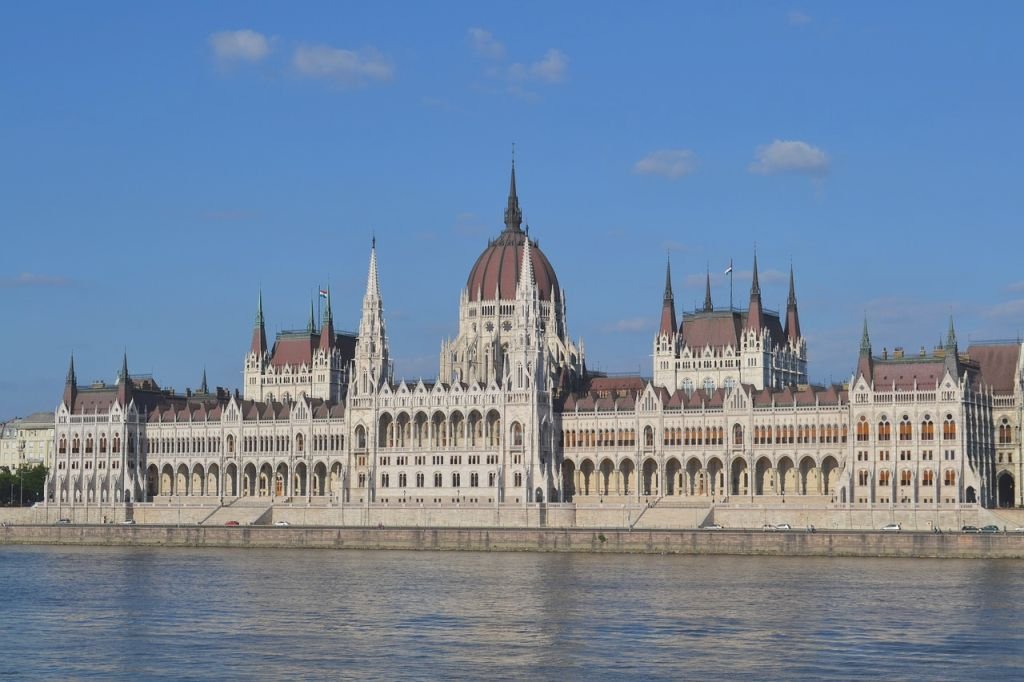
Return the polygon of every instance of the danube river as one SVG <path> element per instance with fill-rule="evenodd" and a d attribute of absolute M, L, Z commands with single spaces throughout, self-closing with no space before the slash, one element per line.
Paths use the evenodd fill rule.
<path fill-rule="evenodd" d="M 1019 676 L 1024 661 L 1024 561 L 902 560 L 501 553 L 366 552 L 362 551 L 18 547 L 0 546 L 0 584 L 5 620 L 0 677 L 162 679 L 517 678 L 540 679 L 783 679 L 858 678 L 963 680 Z"/>

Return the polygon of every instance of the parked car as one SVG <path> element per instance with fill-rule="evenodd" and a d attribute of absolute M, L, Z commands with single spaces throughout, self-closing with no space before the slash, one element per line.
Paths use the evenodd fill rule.
<path fill-rule="evenodd" d="M 274 526 L 282 527 L 286 527 L 291 526 L 289 522 L 285 520 L 279 520 L 274 522 Z"/>
<path fill-rule="evenodd" d="M 964 525 L 961 530 L 961 532 L 966 533 L 979 533 L 980 529 L 976 526 L 972 525 Z"/>
<path fill-rule="evenodd" d="M 781 523 L 775 525 L 774 529 L 779 531 L 783 531 L 792 530 L 791 524 L 787 523 Z"/>
<path fill-rule="evenodd" d="M 1024 533 L 1024 527 L 1018 527 L 1014 529 L 1013 532 L 1018 533 Z"/>
<path fill-rule="evenodd" d="M 880 530 L 884 532 L 901 532 L 901 525 L 898 523 L 889 523 L 882 527 Z"/>
<path fill-rule="evenodd" d="M 123 521 L 122 520 L 121 525 L 136 525 L 136 521 L 133 519 L 127 519 Z"/>
<path fill-rule="evenodd" d="M 981 527 L 980 532 L 985 533 L 999 533 L 1000 529 L 997 525 L 992 524 Z"/>
<path fill-rule="evenodd" d="M 223 525 L 228 526 L 235 527 L 240 525 L 238 521 L 234 520 L 229 520 Z"/>
<path fill-rule="evenodd" d="M 722 530 L 723 526 L 716 523 L 706 524 L 707 525 L 700 526 L 700 529 L 705 530 Z"/>
<path fill-rule="evenodd" d="M 59 518 L 55 523 L 55 525 L 69 525 L 73 522 L 68 518 Z"/>

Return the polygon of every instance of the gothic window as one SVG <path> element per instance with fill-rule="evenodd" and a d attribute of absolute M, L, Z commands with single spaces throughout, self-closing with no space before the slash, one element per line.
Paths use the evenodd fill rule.
<path fill-rule="evenodd" d="M 1001 444 L 1008 444 L 1012 443 L 1012 432 L 1007 419 L 1003 418 L 999 426 L 998 433 L 998 442 Z"/>
<path fill-rule="evenodd" d="M 522 425 L 518 422 L 512 422 L 511 431 L 512 447 L 523 447 L 523 436 Z"/>
<path fill-rule="evenodd" d="M 403 472 L 398 474 L 398 486 L 403 488 L 407 486 L 407 474 Z"/>
<path fill-rule="evenodd" d="M 943 424 L 943 440 L 955 440 L 957 436 L 956 431 L 956 423 L 953 419 L 952 415 L 948 414 Z"/>
<path fill-rule="evenodd" d="M 416 473 L 416 487 L 420 488 L 424 487 L 425 481 L 425 475 L 421 472 Z"/>
<path fill-rule="evenodd" d="M 900 487 L 906 487 L 911 485 L 911 480 L 912 476 L 910 470 L 902 470 L 900 476 Z"/>
<path fill-rule="evenodd" d="M 459 472 L 454 472 L 451 477 L 452 483 L 452 487 L 459 487 L 461 484 L 461 476 Z"/>
<path fill-rule="evenodd" d="M 703 386 L 704 390 L 708 393 L 712 393 L 715 389 L 715 383 L 714 379 L 710 377 L 706 377 L 703 382 Z"/>
<path fill-rule="evenodd" d="M 646 426 L 644 430 L 644 434 L 645 444 L 646 447 L 654 447 L 654 432 L 652 426 Z"/>
<path fill-rule="evenodd" d="M 868 485 L 869 479 L 869 472 L 866 470 L 860 470 L 858 473 L 858 483 L 860 486 L 864 486 Z"/>
<path fill-rule="evenodd" d="M 438 472 L 434 472 L 434 487 L 443 487 L 443 480 L 442 473 Z"/>
<path fill-rule="evenodd" d="M 514 487 L 521 487 L 523 483 L 522 482 L 522 472 L 515 472 L 514 477 Z"/>
<path fill-rule="evenodd" d="M 80 442 L 79 437 L 77 434 L 73 437 L 72 444 L 72 453 L 77 455 L 80 451 Z"/>
<path fill-rule="evenodd" d="M 733 427 L 733 434 L 732 439 L 734 445 L 743 445 L 743 429 L 741 425 L 737 423 Z"/>
<path fill-rule="evenodd" d="M 934 440 L 935 429 L 934 424 L 929 415 L 925 415 L 924 419 L 921 424 L 920 438 L 924 441 L 929 441 Z"/>
<path fill-rule="evenodd" d="M 899 441 L 907 441 L 912 440 L 912 426 L 908 416 L 904 415 L 899 425 Z"/>
<path fill-rule="evenodd" d="M 956 474 L 955 470 L 947 469 L 944 473 L 944 486 L 952 486 L 956 485 Z"/>
<path fill-rule="evenodd" d="M 879 441 L 889 441 L 891 438 L 891 424 L 884 415 L 883 415 L 878 424 L 877 437 Z"/>
<path fill-rule="evenodd" d="M 366 450 L 366 435 L 365 428 L 361 425 L 357 426 L 355 431 L 356 449 L 359 450 Z"/>
<path fill-rule="evenodd" d="M 390 475 L 387 473 L 381 473 L 381 488 L 388 488 L 390 480 Z"/>
<path fill-rule="evenodd" d="M 107 449 L 107 439 L 106 434 L 102 434 L 100 438 L 99 445 L 99 451 L 101 454 L 106 453 Z"/>
<path fill-rule="evenodd" d="M 933 485 L 934 481 L 934 472 L 929 469 L 922 472 L 922 484 L 925 486 L 929 486 Z"/>
<path fill-rule="evenodd" d="M 862 416 L 857 424 L 856 431 L 856 437 L 858 442 L 865 442 L 869 440 L 869 428 L 866 417 Z"/>
<path fill-rule="evenodd" d="M 85 449 L 85 454 L 89 454 L 93 452 L 93 438 L 91 434 L 88 434 L 86 438 Z"/>
<path fill-rule="evenodd" d="M 887 470 L 883 470 L 879 472 L 879 485 L 885 486 L 889 484 L 890 480 L 890 472 Z"/>

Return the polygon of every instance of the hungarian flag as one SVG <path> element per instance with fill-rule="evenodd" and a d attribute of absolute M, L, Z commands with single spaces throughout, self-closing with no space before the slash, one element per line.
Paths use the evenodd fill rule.
<path fill-rule="evenodd" d="M 328 291 L 320 288 L 319 293 L 320 297 L 326 299 L 328 296 Z"/>
<path fill-rule="evenodd" d="M 727 275 L 731 274 L 733 272 L 733 268 L 732 259 L 730 259 L 730 261 L 729 265 L 723 274 Z"/>

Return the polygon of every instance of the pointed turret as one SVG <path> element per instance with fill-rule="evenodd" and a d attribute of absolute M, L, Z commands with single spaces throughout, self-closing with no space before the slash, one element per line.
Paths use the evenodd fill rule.
<path fill-rule="evenodd" d="M 704 304 L 703 311 L 706 312 L 713 312 L 713 306 L 711 294 L 710 272 L 709 267 L 706 274 L 706 287 Z"/>
<path fill-rule="evenodd" d="M 66 379 L 63 397 L 63 402 L 67 405 L 68 409 L 73 411 L 74 407 L 74 402 L 77 395 L 77 381 L 74 364 L 74 358 L 72 353 Z"/>
<path fill-rule="evenodd" d="M 517 295 L 530 300 L 537 298 L 538 294 L 536 284 L 531 247 L 531 241 L 527 235 L 523 241 L 522 261 L 520 274 L 517 286 Z"/>
<path fill-rule="evenodd" d="M 755 251 L 754 259 L 752 280 L 746 327 L 759 332 L 765 326 L 761 298 L 761 293 L 759 284 L 757 256 Z"/>
<path fill-rule="evenodd" d="M 944 346 L 945 354 L 944 363 L 951 376 L 958 377 L 960 372 L 959 363 L 957 340 L 954 327 L 953 317 L 950 315 L 948 330 Z"/>
<path fill-rule="evenodd" d="M 383 381 L 390 381 L 391 377 L 388 342 L 383 314 L 383 306 L 379 287 L 375 237 L 372 242 L 366 289 L 359 329 L 354 371 L 351 378 L 359 394 L 374 393 Z"/>
<path fill-rule="evenodd" d="M 310 304 L 310 308 L 309 317 L 307 323 L 307 332 L 311 334 L 316 333 L 316 323 L 314 302 L 311 300 Z"/>
<path fill-rule="evenodd" d="M 207 380 L 207 375 L 205 367 L 204 367 L 201 380 L 199 389 L 197 393 L 200 394 L 205 395 L 209 394 Z"/>
<path fill-rule="evenodd" d="M 118 401 L 122 406 L 127 406 L 130 400 L 130 396 L 132 384 L 128 370 L 127 357 L 126 351 L 123 355 L 121 370 L 118 375 Z"/>
<path fill-rule="evenodd" d="M 785 332 L 787 337 L 791 342 L 796 343 L 801 336 L 795 291 L 794 276 L 792 264 L 790 268 L 789 287 L 789 291 L 787 303 L 786 322 Z"/>
<path fill-rule="evenodd" d="M 366 292 L 364 298 L 364 302 L 372 297 L 374 299 L 380 299 L 380 294 L 377 261 L 375 245 L 376 241 L 374 236 L 371 242 L 371 251 L 367 282 Z"/>
<path fill-rule="evenodd" d="M 512 163 L 509 194 L 504 216 L 504 220 L 506 227 L 506 231 L 515 232 L 520 232 L 522 223 L 522 212 L 520 208 L 517 194 L 514 157 Z"/>
<path fill-rule="evenodd" d="M 866 315 L 865 314 L 863 325 L 862 338 L 861 338 L 857 372 L 858 376 L 862 376 L 870 383 L 873 377 L 873 363 L 871 342 L 868 331 L 868 324 Z"/>
<path fill-rule="evenodd" d="M 659 332 L 659 336 L 671 338 L 675 334 L 677 326 L 673 292 L 671 285 L 671 265 L 669 260 L 666 267 L 666 276 L 660 325 Z"/>
<path fill-rule="evenodd" d="M 331 305 L 331 300 L 330 289 L 328 286 L 320 333 L 319 346 L 321 350 L 328 351 L 333 348 L 335 334 L 333 324 L 333 317 Z"/>
<path fill-rule="evenodd" d="M 262 292 L 260 289 L 258 301 L 258 305 L 252 337 L 250 351 L 260 357 L 264 356 L 267 350 L 267 345 L 262 300 Z"/>
<path fill-rule="evenodd" d="M 950 315 L 945 347 L 947 354 L 951 352 L 954 353 L 957 351 L 957 340 L 954 325 L 953 315 Z"/>

